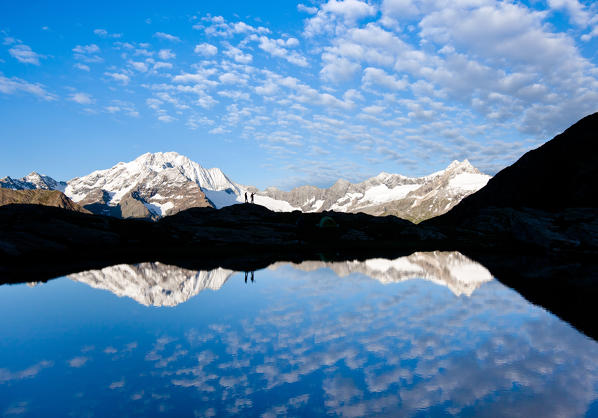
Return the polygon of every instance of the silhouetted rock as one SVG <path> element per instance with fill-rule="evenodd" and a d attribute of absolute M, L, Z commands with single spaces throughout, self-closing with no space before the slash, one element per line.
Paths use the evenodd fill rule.
<path fill-rule="evenodd" d="M 561 251 L 579 253 L 596 253 L 598 249 L 598 194 L 598 113 L 584 118 L 562 133 L 538 148 L 528 152 L 515 163 L 496 174 L 484 188 L 467 197 L 447 214 L 424 222 L 421 226 L 437 228 L 445 234 L 460 248 L 509 249 L 513 251 L 527 250 L 540 251 Z"/>
<path fill-rule="evenodd" d="M 598 208 L 598 124 L 598 112 L 582 119 L 566 130 L 541 146 L 524 154 L 517 162 L 496 174 L 485 187 L 467 197 L 451 212 L 451 216 L 462 216 L 474 210 L 487 207 L 533 208 L 549 211 L 556 211 L 566 208 Z"/>

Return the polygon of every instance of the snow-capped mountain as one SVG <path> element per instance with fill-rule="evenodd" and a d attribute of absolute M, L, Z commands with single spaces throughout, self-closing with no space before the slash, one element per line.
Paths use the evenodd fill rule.
<path fill-rule="evenodd" d="M 42 175 L 36 172 L 33 172 L 28 175 L 19 179 L 14 179 L 10 177 L 5 177 L 0 180 L 0 187 L 16 190 L 31 190 L 35 189 L 52 190 L 59 190 L 63 193 L 68 183 L 61 181 L 57 181 L 48 176 Z"/>
<path fill-rule="evenodd" d="M 218 208 L 244 202 L 246 193 L 255 192 L 254 202 L 275 211 L 288 211 L 319 212 L 328 210 L 344 212 L 363 212 L 375 215 L 393 215 L 416 222 L 445 213 L 467 196 L 482 188 L 491 177 L 481 173 L 466 160 L 462 162 L 454 161 L 446 169 L 424 177 L 412 178 L 396 174 L 383 173 L 359 183 L 354 184 L 341 179 L 328 189 L 304 185 L 287 192 L 270 187 L 263 191 L 233 182 L 218 168 L 207 169 L 176 152 L 145 153 L 131 162 L 121 162 L 108 169 L 95 171 L 88 175 L 70 180 L 66 183 L 33 173 L 22 179 L 14 180 L 8 177 L 0 181 L 2 187 L 17 189 L 30 189 L 35 188 L 63 190 L 68 197 L 91 212 L 125 218 L 133 217 L 157 219 L 193 207 L 213 207 Z"/>
<path fill-rule="evenodd" d="M 72 200 L 97 213 L 115 214 L 124 217 L 160 217 L 173 214 L 188 208 L 210 206 L 218 208 L 236 203 L 241 191 L 219 168 L 206 169 L 186 157 L 173 152 L 160 153 L 147 153 L 128 163 L 121 162 L 109 169 L 95 171 L 88 175 L 70 180 L 65 192 Z"/>
<path fill-rule="evenodd" d="M 417 252 L 405 257 L 401 257 L 393 260 L 385 259 L 371 259 L 364 261 L 332 262 L 308 261 L 297 264 L 291 264 L 294 268 L 305 271 L 312 271 L 323 268 L 328 268 L 335 272 L 340 278 L 353 273 L 363 274 L 384 284 L 396 283 L 414 279 L 422 279 L 447 287 L 457 296 L 464 295 L 471 296 L 475 290 L 485 283 L 493 280 L 491 273 L 484 267 L 458 252 L 436 252 Z M 283 262 L 270 265 L 274 269 L 290 263 Z"/>
<path fill-rule="evenodd" d="M 175 306 L 186 301 L 206 289 L 219 290 L 234 272 L 230 270 L 220 268 L 209 271 L 195 271 L 156 262 L 131 265 L 124 264 L 112 266 L 99 270 L 92 270 L 74 274 L 68 276 L 71 280 L 84 283 L 94 288 L 107 290 L 120 297 L 126 296 L 146 306 Z"/>
<path fill-rule="evenodd" d="M 288 202 L 292 208 L 306 212 L 317 212 L 327 210 L 346 212 L 363 212 L 375 215 L 393 215 L 415 221 L 419 221 L 445 213 L 467 196 L 483 187 L 491 177 L 481 173 L 466 160 L 462 162 L 453 161 L 446 169 L 424 177 L 412 178 L 396 174 L 383 173 L 359 183 L 353 184 L 343 180 L 337 181 L 332 187 L 325 189 L 309 186 L 299 187 L 287 192 L 270 187 L 261 193 L 278 201 Z"/>

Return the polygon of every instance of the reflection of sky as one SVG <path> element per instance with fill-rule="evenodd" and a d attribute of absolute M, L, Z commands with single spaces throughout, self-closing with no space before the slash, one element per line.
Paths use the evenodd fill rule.
<path fill-rule="evenodd" d="M 238 414 L 264 416 L 291 415 L 384 415 L 571 416 L 598 413 L 598 345 L 546 311 L 527 303 L 520 295 L 494 281 L 483 284 L 471 297 L 456 297 L 448 288 L 421 280 L 384 285 L 357 273 L 339 279 L 329 268 L 306 272 L 287 267 L 256 272 L 256 283 L 244 283 L 242 274 L 234 275 L 218 292 L 206 291 L 174 308 L 147 307 L 63 278 L 35 288 L 24 286 L 0 286 L 0 414 L 59 415 L 112 414 L 203 416 Z"/>

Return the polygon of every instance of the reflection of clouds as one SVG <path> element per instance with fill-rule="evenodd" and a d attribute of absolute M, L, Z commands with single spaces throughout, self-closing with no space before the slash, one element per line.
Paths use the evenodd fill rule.
<path fill-rule="evenodd" d="M 86 364 L 86 362 L 90 359 L 87 357 L 83 356 L 79 356 L 68 360 L 68 362 L 69 366 L 75 368 L 79 368 Z"/>
<path fill-rule="evenodd" d="M 486 282 L 469 297 L 456 297 L 445 287 L 437 286 L 429 281 L 413 280 L 383 285 L 361 274 L 351 274 L 340 279 L 332 269 L 320 269 L 307 273 L 285 265 L 276 270 L 260 272 L 260 283 L 251 288 L 252 296 L 239 303 L 229 295 L 209 305 L 212 310 L 206 315 L 202 297 L 218 297 L 223 294 L 203 295 L 181 311 L 181 322 L 172 327 L 152 329 L 150 341 L 141 336 L 129 336 L 95 345 L 109 355 L 93 356 L 93 366 L 116 359 L 123 368 L 100 384 L 103 390 L 115 389 L 110 396 L 120 396 L 144 414 L 153 415 L 161 408 L 175 415 L 177 404 L 194 405 L 196 416 L 219 416 L 236 414 L 270 416 L 342 415 L 353 416 L 465 415 L 486 416 L 560 416 L 583 415 L 592 401 L 598 398 L 598 345 L 547 312 L 530 304 L 516 293 L 495 281 Z M 20 374 L 0 369 L 0 384 L 3 376 Z M 168 311 L 176 321 L 176 311 Z"/>
<path fill-rule="evenodd" d="M 51 361 L 43 360 L 25 369 L 20 371 L 12 372 L 8 369 L 0 368 L 0 384 L 15 380 L 27 379 L 35 377 L 40 371 L 46 368 L 52 367 L 55 364 Z"/>
<path fill-rule="evenodd" d="M 125 379 L 123 378 L 119 380 L 114 382 L 113 382 L 109 385 L 109 389 L 111 389 L 111 390 L 123 388 L 125 385 Z"/>
<path fill-rule="evenodd" d="M 18 415 L 22 415 L 26 413 L 28 404 L 27 402 L 18 402 L 10 406 L 4 411 L 3 416 Z"/>
<path fill-rule="evenodd" d="M 185 342 L 198 358 L 192 367 L 182 367 L 174 362 L 168 365 L 174 374 L 171 381 L 175 386 L 197 388 L 218 413 L 242 413 L 247 398 L 258 408 L 254 396 L 265 391 L 273 401 L 260 412 L 263 416 L 292 415 L 297 413 L 292 405 L 274 400 L 298 398 L 308 382 L 318 379 L 324 398 L 322 412 L 350 416 L 381 414 L 409 415 L 426 410 L 452 414 L 472 413 L 479 416 L 490 410 L 493 415 L 523 415 L 535 410 L 536 415 L 552 416 L 582 414 L 597 396 L 598 368 L 594 360 L 598 353 L 597 345 L 557 318 L 534 306 L 496 281 L 486 283 L 470 298 L 455 298 L 449 293 L 424 282 L 410 281 L 394 285 L 393 290 L 356 278 L 341 281 L 331 270 L 320 270 L 306 274 L 284 267 L 272 273 L 277 279 L 268 283 L 256 305 L 259 312 L 250 319 L 226 315 L 219 321 L 187 332 Z M 305 396 L 297 407 L 319 410 L 314 398 Z M 169 356 L 177 350 L 171 346 Z"/>

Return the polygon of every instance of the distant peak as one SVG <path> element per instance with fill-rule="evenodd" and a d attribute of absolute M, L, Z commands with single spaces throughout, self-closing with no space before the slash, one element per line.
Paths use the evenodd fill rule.
<path fill-rule="evenodd" d="M 350 182 L 346 180 L 341 178 L 336 181 L 334 185 L 336 186 L 337 185 L 346 185 L 350 184 Z"/>
<path fill-rule="evenodd" d="M 391 176 L 392 174 L 382 171 L 376 176 L 375 177 L 375 178 L 380 179 L 385 179 Z"/>
<path fill-rule="evenodd" d="M 465 159 L 462 161 L 455 160 L 451 162 L 447 168 L 447 170 L 451 169 L 460 168 L 472 169 L 474 168 L 468 160 L 469 159 Z"/>

